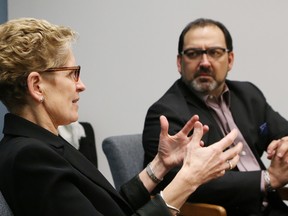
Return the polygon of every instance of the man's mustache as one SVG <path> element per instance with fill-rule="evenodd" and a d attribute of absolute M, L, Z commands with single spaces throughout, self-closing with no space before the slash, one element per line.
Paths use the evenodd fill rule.
<path fill-rule="evenodd" d="M 199 68 L 201 69 L 197 70 L 194 77 L 196 77 L 200 76 L 204 74 L 212 76 L 213 73 L 212 72 L 209 68 Z"/>

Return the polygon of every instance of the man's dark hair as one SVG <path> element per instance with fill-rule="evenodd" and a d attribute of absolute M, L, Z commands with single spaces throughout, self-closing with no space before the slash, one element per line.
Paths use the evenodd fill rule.
<path fill-rule="evenodd" d="M 188 23 L 181 33 L 179 38 L 178 47 L 178 54 L 181 54 L 182 50 L 183 52 L 184 38 L 185 36 L 188 31 L 193 28 L 209 26 L 216 26 L 222 31 L 224 35 L 227 48 L 231 51 L 233 50 L 232 38 L 230 33 L 226 27 L 221 23 L 218 21 L 217 21 L 210 19 L 202 18 L 200 18 Z"/>

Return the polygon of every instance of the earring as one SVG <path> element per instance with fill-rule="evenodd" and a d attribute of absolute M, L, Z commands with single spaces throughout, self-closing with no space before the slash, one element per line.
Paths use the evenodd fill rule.
<path fill-rule="evenodd" d="M 39 101 L 41 103 L 43 103 L 44 99 L 44 96 L 42 96 Z"/>

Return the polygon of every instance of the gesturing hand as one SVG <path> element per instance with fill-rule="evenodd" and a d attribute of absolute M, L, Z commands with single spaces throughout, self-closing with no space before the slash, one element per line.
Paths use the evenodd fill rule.
<path fill-rule="evenodd" d="M 194 192 L 200 185 L 214 178 L 220 177 L 225 174 L 225 170 L 235 167 L 239 159 L 239 154 L 242 149 L 242 144 L 240 143 L 233 147 L 229 148 L 234 141 L 237 135 L 237 129 L 233 130 L 218 142 L 214 143 L 207 147 L 203 147 L 201 144 L 201 140 L 204 133 L 208 129 L 198 121 L 198 116 L 194 116 L 179 133 L 171 137 L 167 136 L 166 131 L 167 128 L 164 128 L 162 123 L 163 138 L 163 142 L 174 146 L 170 148 L 178 149 L 174 145 L 180 145 L 178 155 L 184 154 L 183 164 L 181 168 L 174 178 L 163 191 L 162 196 L 165 197 L 165 202 L 177 207 L 181 207 L 190 194 Z M 194 128 L 192 136 L 186 137 L 192 127 Z M 176 157 L 175 162 L 182 157 Z M 169 142 L 171 138 L 174 142 Z M 227 163 L 228 159 L 231 164 Z"/>
<path fill-rule="evenodd" d="M 196 123 L 199 119 L 199 115 L 194 115 L 176 135 L 172 136 L 171 137 L 168 133 L 169 124 L 165 116 L 161 116 L 160 118 L 161 130 L 159 142 L 158 153 L 159 158 L 160 158 L 167 169 L 169 169 L 173 167 L 182 163 L 187 149 L 187 144 L 191 141 L 192 137 L 193 136 L 188 136 L 191 131 L 194 127 L 195 121 Z M 207 132 L 210 129 L 206 125 L 202 127 L 202 134 Z M 199 147 L 203 145 L 203 144 L 200 137 L 199 144 L 198 142 Z"/>
<path fill-rule="evenodd" d="M 215 143 L 207 147 L 203 147 L 199 145 L 199 143 L 203 135 L 203 127 L 200 122 L 196 121 L 194 124 L 194 130 L 191 141 L 189 143 L 187 153 L 184 159 L 183 165 L 180 171 L 186 177 L 186 179 L 194 185 L 199 185 L 204 183 L 214 178 L 219 177 L 225 174 L 225 170 L 227 170 L 236 166 L 236 165 L 239 160 L 239 154 L 242 148 L 242 144 L 240 143 L 233 147 L 225 151 L 233 142 L 237 135 L 237 130 L 235 129 L 218 142 Z M 227 163 L 228 159 L 230 162 L 232 167 Z"/>

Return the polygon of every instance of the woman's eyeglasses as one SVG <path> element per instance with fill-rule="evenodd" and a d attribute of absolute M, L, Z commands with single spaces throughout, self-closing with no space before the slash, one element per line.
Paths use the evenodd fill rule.
<path fill-rule="evenodd" d="M 44 71 L 41 72 L 51 72 L 66 71 L 71 71 L 73 76 L 72 76 L 75 82 L 78 82 L 79 81 L 80 73 L 81 66 L 74 66 L 70 67 L 56 67 L 50 68 Z"/>

